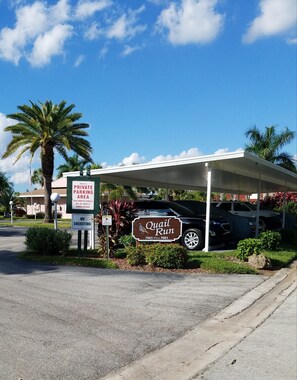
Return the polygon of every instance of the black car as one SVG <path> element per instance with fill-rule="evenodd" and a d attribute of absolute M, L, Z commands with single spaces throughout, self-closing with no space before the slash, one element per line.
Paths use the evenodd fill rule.
<path fill-rule="evenodd" d="M 251 217 L 240 216 L 235 214 L 232 214 L 222 208 L 216 208 L 212 202 L 210 206 L 210 211 L 211 217 L 215 217 L 220 216 L 228 221 L 231 225 L 231 237 L 234 242 L 241 240 L 246 238 L 255 237 L 256 231 L 256 219 Z M 185 207 L 198 214 L 205 214 L 206 210 L 206 203 L 194 200 L 178 200 L 174 201 L 181 205 Z M 263 226 L 260 220 L 259 233 L 264 231 Z"/>
<path fill-rule="evenodd" d="M 189 250 L 200 250 L 204 248 L 205 244 L 205 234 L 206 224 L 204 215 L 198 215 L 190 210 L 174 202 L 161 200 L 142 200 L 138 201 L 135 201 L 135 206 L 137 210 L 137 216 L 145 216 L 149 215 L 156 216 L 176 216 L 182 221 L 182 236 L 179 242 Z M 216 245 L 230 240 L 231 231 L 231 227 L 229 222 L 223 218 L 219 217 L 211 218 L 210 223 L 210 245 Z"/>

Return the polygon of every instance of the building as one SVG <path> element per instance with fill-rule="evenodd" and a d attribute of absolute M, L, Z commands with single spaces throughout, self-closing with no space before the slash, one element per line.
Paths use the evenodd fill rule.
<path fill-rule="evenodd" d="M 39 212 L 45 212 L 44 201 L 44 188 L 34 190 L 20 193 L 19 198 L 25 198 L 27 206 L 26 207 L 27 215 L 35 215 Z M 67 178 L 62 177 L 52 182 L 52 193 L 58 193 L 60 196 L 60 201 L 58 202 L 57 209 L 62 218 L 71 218 L 71 214 L 66 214 L 66 207 L 67 185 Z"/>

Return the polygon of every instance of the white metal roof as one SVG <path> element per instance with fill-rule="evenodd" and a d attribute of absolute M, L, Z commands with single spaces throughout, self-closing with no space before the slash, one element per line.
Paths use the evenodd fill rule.
<path fill-rule="evenodd" d="M 91 176 L 100 177 L 101 182 L 125 185 L 161 188 L 169 188 L 191 190 L 201 190 L 205 191 L 207 187 L 207 165 L 210 165 L 212 173 L 212 180 L 211 189 L 215 192 L 228 192 L 238 194 L 250 194 L 259 192 L 259 179 L 261 179 L 261 192 L 297 191 L 297 174 L 282 168 L 245 151 L 237 151 L 228 153 L 212 155 L 199 156 L 192 158 L 187 158 L 156 163 L 141 164 L 129 166 L 122 166 L 103 169 L 96 169 L 91 171 Z M 64 177 L 71 176 L 78 176 L 80 172 L 63 173 Z"/>

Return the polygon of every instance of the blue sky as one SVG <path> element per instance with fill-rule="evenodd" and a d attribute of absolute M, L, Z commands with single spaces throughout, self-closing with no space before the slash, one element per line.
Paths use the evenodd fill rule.
<path fill-rule="evenodd" d="M 75 111 L 83 113 L 82 121 L 90 124 L 89 135 L 94 151 L 93 158 L 95 162 L 110 166 L 154 161 L 236 150 L 244 147 L 247 141 L 243 133 L 254 124 L 263 131 L 265 126 L 277 125 L 280 131 L 286 127 L 296 131 L 296 41 L 296 25 L 297 13 L 295 0 L 133 0 L 129 1 L 109 0 L 59 0 L 47 1 L 0 0 L 0 72 L 2 93 L 0 107 L 0 151 L 3 152 L 11 136 L 2 129 L 11 122 L 5 116 L 17 111 L 17 105 L 49 100 L 58 103 L 63 100 L 76 105 Z M 13 157 L 0 161 L 0 170 L 8 174 L 15 185 L 15 190 L 24 191 L 29 187 L 29 156 L 25 156 L 13 166 Z M 285 150 L 296 156 L 296 139 Z M 38 156 L 32 160 L 32 169 L 39 167 Z M 62 163 L 62 159 L 56 155 L 56 166 Z"/>

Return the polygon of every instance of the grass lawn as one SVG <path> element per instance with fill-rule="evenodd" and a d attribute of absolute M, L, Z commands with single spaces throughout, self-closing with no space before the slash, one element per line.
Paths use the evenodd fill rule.
<path fill-rule="evenodd" d="M 13 227 L 11 226 L 20 227 L 34 227 L 38 226 L 39 227 L 54 228 L 54 223 L 45 224 L 42 219 L 36 219 L 19 218 L 15 218 L 13 219 L 13 223 L 11 225 L 10 219 L 6 218 L 7 219 L 1 219 L 0 222 L 0 227 Z M 71 228 L 71 220 L 69 219 L 58 219 L 57 224 L 58 222 L 58 228 L 60 229 L 64 229 Z"/>
<path fill-rule="evenodd" d="M 188 252 L 189 256 L 188 267 L 177 271 L 182 272 L 186 272 L 199 268 L 201 272 L 229 274 L 258 274 L 262 272 L 253 268 L 245 262 L 241 261 L 236 258 L 236 251 L 213 252 L 194 251 L 196 252 Z M 71 265 L 114 269 L 118 268 L 122 269 L 139 270 L 150 270 L 149 266 L 136 268 L 128 265 L 125 258 L 119 259 L 112 259 L 108 260 L 103 258 L 99 258 L 97 250 L 89 250 L 86 252 L 79 252 L 75 248 L 63 255 L 57 256 L 44 256 L 26 252 L 20 253 L 19 258 L 27 260 L 60 265 Z M 262 253 L 271 259 L 273 267 L 272 272 L 290 264 L 293 260 L 297 258 L 297 249 L 294 247 L 285 247 L 275 251 L 266 251 Z"/>

